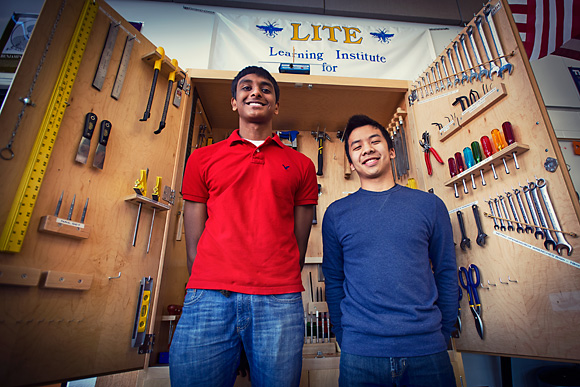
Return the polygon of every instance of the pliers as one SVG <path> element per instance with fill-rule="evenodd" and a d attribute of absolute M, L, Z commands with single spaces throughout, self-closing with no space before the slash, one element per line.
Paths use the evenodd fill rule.
<path fill-rule="evenodd" d="M 422 135 L 422 140 L 419 140 L 419 144 L 423 149 L 424 154 L 425 152 L 425 160 L 427 168 L 428 175 L 432 175 L 432 168 L 430 160 L 430 154 L 432 153 L 437 161 L 441 164 L 445 164 L 441 158 L 434 148 L 430 146 L 430 140 L 428 131 L 425 131 Z"/>

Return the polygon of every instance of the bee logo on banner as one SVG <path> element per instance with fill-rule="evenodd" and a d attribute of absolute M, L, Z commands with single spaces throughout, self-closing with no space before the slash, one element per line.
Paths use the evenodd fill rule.
<path fill-rule="evenodd" d="M 275 73 L 285 64 L 301 64 L 310 68 L 309 73 L 315 75 L 331 75 L 353 77 L 396 79 L 414 79 L 418 68 L 426 67 L 435 57 L 429 32 L 429 26 L 420 24 L 316 15 L 281 13 L 244 9 L 243 13 L 215 12 L 215 22 L 209 59 L 209 69 L 236 71 L 245 65 L 260 65 Z"/>

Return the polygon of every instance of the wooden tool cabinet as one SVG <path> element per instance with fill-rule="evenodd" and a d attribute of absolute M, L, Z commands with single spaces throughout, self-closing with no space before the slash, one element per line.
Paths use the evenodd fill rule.
<path fill-rule="evenodd" d="M 186 78 L 191 93 L 184 94 L 179 109 L 169 104 L 166 129 L 156 136 L 168 83 L 166 70 L 159 76 L 150 120 L 141 123 L 153 74 L 151 56 L 157 47 L 134 29 L 106 4 L 101 2 L 31 218 L 20 253 L 0 252 L 0 379 L 5 386 L 36 384 L 135 370 L 158 363 L 158 353 L 167 351 L 169 339 L 168 305 L 182 303 L 187 276 L 182 210 L 181 185 L 186 156 L 197 147 L 222 140 L 237 126 L 237 114 L 231 111 L 229 86 L 236 72 L 189 69 Z M 482 215 L 490 209 L 484 201 L 537 177 L 545 179 L 563 230 L 579 233 L 580 207 L 547 114 L 505 3 L 494 0 L 494 19 L 505 52 L 514 68 L 512 75 L 461 85 L 421 98 L 410 105 L 409 96 L 418 83 L 409 81 L 274 74 L 281 87 L 280 113 L 275 120 L 276 131 L 299 130 L 298 150 L 317 162 L 317 143 L 310 131 L 326 130 L 332 140 L 324 142 L 324 174 L 317 179 L 321 186 L 316 224 L 312 229 L 303 276 L 305 310 L 310 302 L 310 274 L 315 287 L 325 288 L 318 280 L 322 253 L 321 226 L 325 207 L 359 188 L 358 176 L 345 174 L 344 148 L 337 136 L 351 114 L 365 113 L 387 126 L 403 117 L 411 171 L 397 183 L 405 185 L 413 177 L 421 190 L 431 189 L 446 202 L 454 229 L 458 265 L 478 264 L 485 288 L 478 289 L 483 307 L 484 341 L 478 337 L 465 297 L 461 300 L 463 325 L 460 339 L 454 339 L 456 350 L 508 356 L 541 358 L 577 362 L 580 358 L 580 333 L 575 327 L 579 320 L 580 246 L 576 238 L 565 237 L 575 249 L 570 257 L 548 252 L 532 235 L 509 232 L 494 233 L 492 220 Z M 482 187 L 477 169 L 476 189 L 455 199 L 447 165 L 439 165 L 432 156 L 433 176 L 428 176 L 419 142 L 424 131 L 430 133 L 431 143 L 444 160 L 498 127 L 506 120 L 512 123 L 517 143 L 525 147 L 525 153 L 518 154 L 519 170 L 507 154 L 510 174 L 506 176 L 501 159 L 493 159 L 499 179 L 494 181 L 488 166 L 484 175 L 488 185 Z M 73 23 L 58 23 L 31 97 L 36 106 L 25 109 L 14 143 L 15 158 L 9 161 L 0 160 L 2 177 L 0 219 L 4 225 L 44 114 L 74 27 Z M 0 115 L 0 142 L 8 141 L 23 105 L 19 100 L 31 86 L 60 6 L 60 0 L 47 0 Z M 158 175 L 175 193 L 168 211 L 156 211 L 150 251 L 146 252 L 153 208 L 143 206 L 135 248 L 131 245 L 138 207 L 125 199 L 134 195 L 133 187 L 142 169 L 149 168 L 148 198 Z M 85 114 L 90 111 L 111 122 L 113 127 L 103 171 L 90 167 L 98 135 L 95 130 L 87 166 L 74 162 Z M 91 226 L 88 238 L 76 239 L 36 231 L 41 217 L 53 214 L 61 191 L 65 191 L 61 214 L 67 212 L 74 194 L 77 199 L 73 219 L 78 219 L 87 196 L 90 200 L 85 223 Z M 433 122 L 447 123 L 445 117 L 462 110 L 451 102 L 475 88 L 482 94 L 482 83 L 505 94 L 488 104 L 442 137 Z M 151 277 L 153 281 L 146 334 L 155 334 L 155 346 L 144 349 L 144 355 L 130 344 L 139 298 L 139 281 Z M 305 355 L 302 386 L 335 385 L 338 375 L 338 354 L 325 354 L 323 359 Z M 122 23 L 104 85 L 100 92 L 90 86 L 111 21 Z M 127 35 L 136 37 L 123 90 L 118 101 L 109 96 Z M 477 232 L 470 205 L 477 203 L 487 238 L 484 248 L 475 243 Z M 471 248 L 465 252 L 459 248 L 460 237 L 455 210 L 463 211 Z M 60 20 L 78 20 L 82 4 L 76 1 L 64 7 Z M 547 157 L 555 158 L 560 165 L 553 174 L 543 169 Z M 306 344 L 305 353 L 310 352 L 315 344 Z"/>

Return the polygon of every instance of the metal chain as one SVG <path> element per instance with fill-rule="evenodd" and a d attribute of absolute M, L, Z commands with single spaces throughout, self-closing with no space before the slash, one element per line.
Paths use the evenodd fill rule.
<path fill-rule="evenodd" d="M 16 136 L 19 126 L 27 106 L 36 106 L 31 101 L 31 96 L 34 89 L 40 72 L 42 68 L 49 48 L 51 44 L 58 24 L 66 4 L 66 0 L 63 0 L 54 23 L 40 61 L 28 92 L 25 98 L 20 98 L 20 101 L 23 102 L 23 106 L 18 116 L 17 121 L 8 144 L 4 148 L 0 150 L 0 157 L 5 160 L 9 160 L 13 159 L 15 155 L 12 149 L 12 145 Z"/>

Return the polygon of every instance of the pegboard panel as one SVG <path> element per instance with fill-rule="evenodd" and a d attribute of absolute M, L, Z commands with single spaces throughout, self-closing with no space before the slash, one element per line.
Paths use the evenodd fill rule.
<path fill-rule="evenodd" d="M 166 185 L 174 188 L 177 178 L 176 159 L 183 140 L 182 121 L 190 118 L 182 113 L 188 97 L 183 96 L 180 109 L 169 103 L 165 127 L 159 135 L 153 132 L 159 128 L 168 87 L 168 76 L 158 78 L 149 120 L 142 122 L 153 77 L 153 67 L 141 59 L 156 47 L 105 3 L 99 1 L 96 16 L 51 156 L 20 253 L 0 253 L 2 266 L 30 268 L 45 273 L 38 286 L 25 287 L 0 285 L 3 296 L 0 300 L 0 335 L 5 339 L 0 354 L 0 377 L 6 385 L 45 383 L 143 367 L 146 357 L 138 354 L 138 348 L 131 348 L 131 337 L 138 303 L 139 281 L 144 277 L 153 277 L 153 295 L 158 292 L 159 266 L 163 259 L 168 222 L 173 216 L 173 211 L 156 211 L 152 230 L 153 210 L 142 208 L 135 246 L 131 245 L 139 206 L 124 201 L 127 196 L 134 194 L 133 187 L 142 169 L 149 169 L 147 197 L 151 197 L 157 175 L 162 177 L 161 196 Z M 7 184 L 0 186 L 0 222 L 4 225 L 48 102 L 83 3 L 73 2 L 61 8 L 61 1 L 48 0 L 43 8 L 0 117 L 0 140 L 8 142 L 23 104 L 18 101 L 38 78 L 31 99 L 35 106 L 26 108 L 19 124 L 13 147 L 15 155 L 11 161 L 1 160 L 0 175 Z M 42 216 L 54 215 L 61 192 L 64 196 L 58 217 L 67 218 L 74 197 L 75 202 L 70 221 L 79 222 L 87 198 L 88 204 L 84 224 L 91 226 L 88 239 L 75 239 L 36 231 Z M 92 85 L 111 23 L 118 26 L 118 34 L 111 52 L 109 67 L 100 92 Z M 98 118 L 86 165 L 74 162 L 87 112 L 95 113 Z M 134 42 L 121 95 L 116 99 L 110 97 L 127 38 L 133 38 Z M 112 125 L 103 170 L 92 167 L 99 135 L 100 122 L 109 120 Z M 59 18 L 51 44 L 47 44 L 57 17 Z M 150 314 L 149 333 L 155 316 Z M 150 248 L 147 252 L 150 228 L 151 234 Z M 70 286 L 66 279 L 76 279 Z"/>
<path fill-rule="evenodd" d="M 580 359 L 580 332 L 572 328 L 580 321 L 580 311 L 577 307 L 580 294 L 580 239 L 565 235 L 566 240 L 574 249 L 570 256 L 564 248 L 560 253 L 545 248 L 543 240 L 535 238 L 533 233 L 495 229 L 493 220 L 483 216 L 491 211 L 486 201 L 502 195 L 513 221 L 514 215 L 507 200 L 507 193 L 511 193 L 520 221 L 523 217 L 513 190 L 539 179 L 545 179 L 553 207 L 563 231 L 580 232 L 577 209 L 578 202 L 552 129 L 520 41 L 516 41 L 515 28 L 505 2 L 492 1 L 490 6 L 492 18 L 507 61 L 513 68 L 511 74 L 506 70 L 501 77 L 477 79 L 426 94 L 429 87 L 435 88 L 435 83 L 417 89 L 419 99 L 408 106 L 412 126 L 419 138 L 423 132 L 429 133 L 432 145 L 441 156 L 445 164 L 438 164 L 431 155 L 434 175 L 428 176 L 424 161 L 419 162 L 421 179 L 425 187 L 434 187 L 435 193 L 444 200 L 449 210 L 454 232 L 458 266 L 478 265 L 485 288 L 478 289 L 483 309 L 484 339 L 479 338 L 468 304 L 466 290 L 461 303 L 462 333 L 455 346 L 459 350 L 513 356 L 546 358 L 573 361 Z M 518 170 L 510 150 L 502 156 L 495 155 L 456 178 L 458 195 L 456 199 L 447 160 L 464 149 L 485 135 L 493 142 L 491 131 L 496 128 L 503 134 L 502 123 L 511 122 L 516 143 L 522 144 L 517 153 Z M 475 203 L 479 208 L 483 231 L 487 235 L 483 247 L 476 244 L 478 231 L 472 207 Z M 470 248 L 461 249 L 462 238 L 457 212 L 462 211 L 467 236 L 470 240 Z M 494 58 L 498 57 L 489 25 L 484 19 L 482 27 Z M 473 19 L 455 41 L 471 26 L 475 29 L 474 37 L 479 54 L 483 57 L 484 47 Z M 471 107 L 464 110 L 456 99 L 461 96 L 474 97 L 478 96 Z M 475 67 L 477 62 L 471 45 L 466 38 L 466 48 Z M 441 55 L 445 58 L 450 77 L 454 79 L 445 49 L 437 60 L 441 66 Z M 549 159 L 557 160 L 558 166 L 553 172 L 544 166 Z M 455 69 L 460 73 L 455 50 L 450 42 Z M 529 208 L 522 191 L 521 197 L 531 223 Z M 459 52 L 465 67 L 467 62 L 460 45 Z M 494 165 L 498 178 L 494 179 L 490 164 Z M 493 92 L 505 94 L 497 98 L 493 96 Z M 463 177 L 468 191 L 463 193 Z M 418 79 L 410 91 L 419 87 Z M 481 167 L 486 184 L 482 185 Z M 476 188 L 472 187 L 472 172 Z"/>

